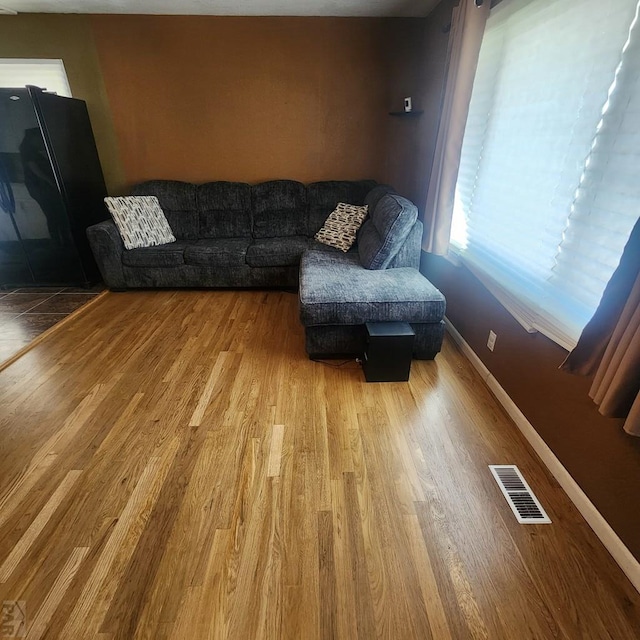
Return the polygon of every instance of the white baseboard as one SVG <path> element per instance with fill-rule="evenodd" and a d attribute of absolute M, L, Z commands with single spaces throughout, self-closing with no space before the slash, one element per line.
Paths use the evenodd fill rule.
<path fill-rule="evenodd" d="M 640 592 L 640 564 L 582 490 L 552 451 L 481 360 L 447 318 L 445 318 L 446 327 L 451 336 L 474 367 L 478 371 L 489 388 L 549 470 L 585 519 L 589 525 L 637 590 Z"/>

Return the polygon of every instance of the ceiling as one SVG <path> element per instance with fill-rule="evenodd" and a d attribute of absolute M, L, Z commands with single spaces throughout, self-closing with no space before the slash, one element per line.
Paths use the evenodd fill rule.
<path fill-rule="evenodd" d="M 116 14 L 201 15 L 270 16 L 332 16 L 355 17 L 425 17 L 440 0 L 0 0 L 0 13 L 83 13 Z"/>

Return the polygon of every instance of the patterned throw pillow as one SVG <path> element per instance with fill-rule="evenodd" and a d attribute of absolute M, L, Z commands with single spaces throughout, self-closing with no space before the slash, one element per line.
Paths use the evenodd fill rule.
<path fill-rule="evenodd" d="M 360 206 L 343 203 L 338 203 L 337 207 L 329 216 L 322 227 L 315 235 L 315 239 L 324 244 L 337 248 L 344 252 L 348 251 L 354 243 L 356 239 L 356 234 L 358 230 L 363 223 L 368 213 L 368 206 Z"/>
<path fill-rule="evenodd" d="M 158 200 L 155 196 L 129 196 L 125 197 L 108 197 L 104 199 L 108 209 L 111 214 L 123 240 L 125 248 L 130 249 L 168 244 L 176 241 Z"/>

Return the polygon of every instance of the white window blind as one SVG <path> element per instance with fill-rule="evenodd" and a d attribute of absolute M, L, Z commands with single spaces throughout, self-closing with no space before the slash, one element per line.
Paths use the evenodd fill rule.
<path fill-rule="evenodd" d="M 70 88 L 64 66 L 63 61 L 59 59 L 0 59 L 0 87 L 7 88 L 16 88 L 34 85 L 66 97 L 72 97 Z"/>
<path fill-rule="evenodd" d="M 506 0 L 491 11 L 483 39 L 466 128 L 456 191 L 451 243 L 466 263 L 528 331 L 538 330 L 569 349 L 573 347 L 583 327 L 594 312 L 640 211 L 640 32 L 637 0 Z"/>

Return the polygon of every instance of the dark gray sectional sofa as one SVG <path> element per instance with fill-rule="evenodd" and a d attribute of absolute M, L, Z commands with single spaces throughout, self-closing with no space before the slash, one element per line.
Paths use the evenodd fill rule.
<path fill-rule="evenodd" d="M 183 182 L 158 180 L 142 183 L 132 189 L 131 195 L 152 195 L 157 197 L 178 242 L 160 246 L 126 250 L 114 223 L 109 220 L 90 227 L 87 232 L 92 249 L 105 283 L 112 289 L 167 287 L 297 287 L 300 258 L 306 249 L 318 245 L 313 237 L 339 201 L 362 205 L 367 194 L 376 184 L 373 180 L 316 182 L 306 186 L 297 181 L 279 180 L 253 185 L 235 182 L 214 182 L 198 185 Z"/>
<path fill-rule="evenodd" d="M 391 187 L 370 180 L 317 182 L 306 186 L 291 180 L 277 180 L 254 185 L 232 182 L 214 182 L 198 185 L 174 181 L 151 181 L 135 186 L 131 195 L 156 195 L 177 241 L 163 246 L 126 250 L 114 222 L 104 221 L 87 229 L 88 238 L 105 282 L 113 290 L 159 287 L 299 287 L 300 318 L 305 327 L 306 351 L 312 358 L 363 353 L 366 337 L 364 324 L 368 322 L 409 322 L 415 331 L 414 356 L 431 360 L 440 350 L 444 332 L 445 297 L 418 272 L 423 227 L 414 204 L 395 193 Z M 347 254 L 317 242 L 312 238 L 338 203 L 368 204 L 370 214 L 358 233 L 356 244 Z"/>

